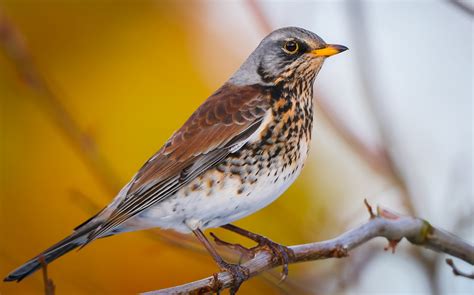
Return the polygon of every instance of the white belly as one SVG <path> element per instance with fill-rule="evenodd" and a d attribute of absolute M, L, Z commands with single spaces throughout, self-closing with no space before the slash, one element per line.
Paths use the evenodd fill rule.
<path fill-rule="evenodd" d="M 121 226 L 121 230 L 125 231 L 157 227 L 174 230 L 185 233 L 197 228 L 203 229 L 216 227 L 233 222 L 257 211 L 268 205 L 279 197 L 294 181 L 300 173 L 307 155 L 307 145 L 301 143 L 299 160 L 288 166 L 282 172 L 282 167 L 275 167 L 279 170 L 275 174 L 275 168 L 261 171 L 253 184 L 246 183 L 242 185 L 239 175 L 226 175 L 215 170 L 206 172 L 203 176 L 195 179 L 187 187 L 180 190 L 172 197 L 150 208 Z"/>

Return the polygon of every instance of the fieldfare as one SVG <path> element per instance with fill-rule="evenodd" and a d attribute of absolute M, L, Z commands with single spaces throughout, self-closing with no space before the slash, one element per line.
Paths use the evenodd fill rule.
<path fill-rule="evenodd" d="M 324 61 L 328 57 L 346 50 L 346 46 L 326 44 L 318 35 L 300 28 L 288 27 L 274 31 L 264 38 L 238 70 L 192 114 L 180 129 L 176 131 L 158 152 L 151 157 L 131 180 L 105 208 L 74 229 L 73 233 L 44 251 L 15 270 L 6 277 L 4 281 L 19 281 L 40 268 L 40 258 L 48 263 L 77 247 L 82 247 L 95 239 L 114 235 L 119 233 L 157 227 L 185 233 L 193 232 L 204 245 L 222 270 L 230 272 L 234 278 L 234 286 L 231 291 L 235 292 L 249 273 L 243 267 L 225 262 L 201 231 L 208 228 L 222 227 L 247 237 L 270 249 L 283 260 L 285 274 L 291 250 L 267 239 L 230 224 L 267 206 L 282 194 L 294 181 L 300 173 L 308 154 L 312 131 L 313 115 L 313 83 Z"/>

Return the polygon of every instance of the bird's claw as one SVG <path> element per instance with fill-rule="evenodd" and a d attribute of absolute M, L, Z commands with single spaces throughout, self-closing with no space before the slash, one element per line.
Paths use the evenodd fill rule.
<path fill-rule="evenodd" d="M 240 265 L 236 264 L 231 264 L 226 262 L 222 262 L 220 266 L 221 270 L 227 272 L 232 276 L 233 280 L 232 285 L 230 288 L 230 294 L 236 294 L 242 283 L 247 280 L 250 276 L 250 273 L 248 269 Z"/>
<path fill-rule="evenodd" d="M 276 263 L 277 262 L 281 263 L 283 267 L 281 274 L 281 281 L 285 280 L 288 275 L 288 265 L 292 260 L 294 256 L 294 251 L 287 247 L 272 241 L 269 239 L 259 235 L 258 240 L 258 245 L 250 249 L 256 252 L 263 250 L 270 250 L 273 255 L 272 259 L 277 259 Z"/>
<path fill-rule="evenodd" d="M 211 235 L 218 246 L 219 245 L 224 246 L 241 253 L 241 256 L 250 259 L 254 257 L 257 252 L 262 251 L 270 251 L 272 254 L 272 259 L 276 260 L 275 262 L 281 263 L 283 268 L 281 274 L 281 281 L 285 280 L 288 275 L 288 265 L 292 260 L 294 256 L 294 252 L 289 248 L 273 241 L 263 236 L 256 234 L 252 233 L 248 233 L 246 237 L 258 243 L 256 247 L 248 248 L 236 243 L 235 244 L 224 241 L 217 237 L 215 234 L 211 233 Z"/>

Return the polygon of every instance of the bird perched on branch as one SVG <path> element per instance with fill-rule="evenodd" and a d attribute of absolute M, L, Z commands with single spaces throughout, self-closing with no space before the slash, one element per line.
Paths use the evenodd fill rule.
<path fill-rule="evenodd" d="M 40 260 L 49 263 L 73 249 L 84 246 L 96 239 L 125 232 L 157 227 L 174 230 L 185 233 L 193 232 L 211 254 L 221 270 L 230 272 L 234 279 L 233 293 L 237 291 L 242 281 L 248 277 L 248 271 L 241 266 L 225 262 L 216 251 L 201 230 L 209 228 L 222 227 L 252 239 L 269 249 L 285 263 L 284 273 L 287 274 L 287 263 L 292 254 L 291 250 L 268 239 L 230 224 L 265 207 L 281 195 L 296 179 L 304 165 L 309 150 L 313 120 L 313 83 L 326 58 L 346 50 L 346 46 L 326 44 L 318 35 L 300 28 L 288 27 L 276 30 L 263 39 L 256 49 L 226 83 L 210 96 L 172 136 L 157 153 L 150 158 L 126 186 L 122 189 L 111 203 L 94 216 L 74 229 L 73 233 L 15 270 L 6 277 L 4 281 L 20 281 L 41 267 Z"/>

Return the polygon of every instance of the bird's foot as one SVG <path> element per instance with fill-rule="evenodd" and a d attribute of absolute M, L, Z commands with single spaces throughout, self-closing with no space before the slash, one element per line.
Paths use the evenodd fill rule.
<path fill-rule="evenodd" d="M 270 251 L 273 255 L 272 259 L 274 259 L 278 262 L 282 264 L 283 268 L 281 274 L 281 281 L 285 280 L 288 275 L 288 265 L 292 260 L 294 258 L 294 254 L 293 250 L 283 245 L 277 243 L 263 236 L 258 235 L 256 234 L 252 234 L 255 235 L 251 239 L 257 242 L 259 244 L 249 250 L 253 251 L 255 253 L 259 251 Z"/>
<path fill-rule="evenodd" d="M 227 272 L 232 276 L 233 280 L 232 285 L 230 288 L 230 294 L 236 294 L 242 283 L 247 280 L 250 276 L 250 274 L 249 269 L 237 264 L 233 264 L 222 261 L 219 265 L 222 271 L 226 271 Z"/>
<path fill-rule="evenodd" d="M 249 259 L 253 258 L 255 256 L 255 252 L 251 249 L 245 247 L 240 244 L 236 243 L 230 243 L 222 240 L 215 235 L 215 234 L 211 232 L 210 234 L 213 238 L 215 242 L 217 245 L 226 247 L 241 254 L 241 261 L 243 259 L 242 258 Z"/>
<path fill-rule="evenodd" d="M 289 248 L 283 245 L 277 243 L 263 236 L 243 230 L 239 233 L 254 241 L 258 243 L 257 245 L 251 248 L 247 248 L 237 243 L 230 243 L 222 240 L 212 233 L 210 233 L 217 245 L 224 246 L 229 248 L 240 253 L 242 258 L 250 259 L 254 258 L 257 252 L 262 251 L 268 251 L 272 253 L 272 259 L 276 260 L 275 262 L 282 264 L 283 268 L 281 274 L 281 281 L 285 280 L 288 275 L 288 265 L 292 260 L 294 256 L 294 252 Z"/>

